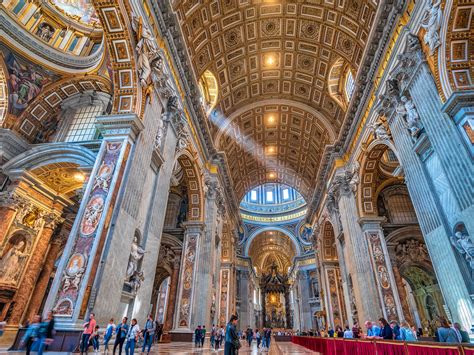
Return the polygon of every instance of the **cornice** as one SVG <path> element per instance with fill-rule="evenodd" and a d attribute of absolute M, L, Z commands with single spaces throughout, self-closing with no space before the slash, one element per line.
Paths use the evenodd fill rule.
<path fill-rule="evenodd" d="M 194 71 L 188 57 L 186 46 L 176 16 L 173 11 L 169 0 L 162 1 L 150 1 L 157 20 L 159 31 L 166 40 L 171 54 L 173 58 L 173 63 L 179 75 L 178 79 L 185 94 L 185 101 L 187 105 L 188 111 L 196 128 L 196 133 L 204 148 L 205 159 L 216 164 L 221 175 L 224 188 L 224 193 L 232 214 L 239 220 L 238 209 L 238 203 L 233 192 L 231 180 L 225 161 L 223 153 L 218 153 L 215 148 L 213 142 L 207 122 L 207 116 L 199 99 L 200 95 Z"/>
<path fill-rule="evenodd" d="M 381 2 L 376 18 L 374 20 L 374 26 L 368 39 L 363 61 L 360 67 L 356 80 L 357 83 L 337 140 L 333 146 L 327 146 L 322 156 L 318 174 L 318 179 L 312 199 L 308 204 L 308 211 L 306 219 L 310 221 L 312 216 L 316 213 L 320 205 L 326 185 L 336 159 L 341 157 L 349 147 L 352 136 L 363 115 L 371 95 L 374 84 L 377 71 L 382 62 L 383 57 L 386 52 L 392 34 L 397 22 L 396 21 L 403 13 L 402 9 L 406 5 L 404 1 L 400 0 L 385 0 Z"/>

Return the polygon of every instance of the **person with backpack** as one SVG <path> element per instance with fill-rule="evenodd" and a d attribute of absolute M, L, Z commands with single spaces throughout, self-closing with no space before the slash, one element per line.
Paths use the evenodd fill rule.
<path fill-rule="evenodd" d="M 106 328 L 104 335 L 104 352 L 107 353 L 108 351 L 108 344 L 116 328 L 116 325 L 114 324 L 114 320 L 115 319 L 111 318 Z"/>
<path fill-rule="evenodd" d="M 135 347 L 140 337 L 140 329 L 136 319 L 134 318 L 133 318 L 130 326 L 125 341 L 126 339 L 125 349 L 126 355 L 133 355 L 135 350 Z"/>
<path fill-rule="evenodd" d="M 145 328 L 143 330 L 143 335 L 144 339 L 142 349 L 142 355 L 145 351 L 145 348 L 148 347 L 147 353 L 149 355 L 152 344 L 154 335 L 156 330 L 155 325 L 155 323 L 151 314 L 150 314 L 145 324 Z"/>

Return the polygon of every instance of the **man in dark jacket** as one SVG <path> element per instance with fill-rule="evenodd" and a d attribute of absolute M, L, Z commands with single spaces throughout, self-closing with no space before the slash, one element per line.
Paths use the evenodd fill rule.
<path fill-rule="evenodd" d="M 238 316 L 236 315 L 232 315 L 229 322 L 226 327 L 225 342 L 224 355 L 233 355 L 237 354 L 240 347 L 240 343 L 239 338 L 236 327 L 237 326 Z"/>
<path fill-rule="evenodd" d="M 116 336 L 113 349 L 113 354 L 115 354 L 117 346 L 118 348 L 119 346 L 119 355 L 123 354 L 122 353 L 123 345 L 124 343 L 129 330 L 129 325 L 127 324 L 128 318 L 124 317 L 121 324 L 119 324 L 116 328 Z"/>

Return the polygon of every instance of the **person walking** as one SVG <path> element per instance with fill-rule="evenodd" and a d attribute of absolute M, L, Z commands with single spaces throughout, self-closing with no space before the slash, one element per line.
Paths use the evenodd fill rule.
<path fill-rule="evenodd" d="M 96 326 L 95 314 L 91 312 L 89 318 L 88 322 L 84 323 L 83 326 L 84 330 L 82 336 L 81 348 L 80 351 L 81 355 L 84 353 L 88 354 L 89 343 L 90 341 L 91 336 L 93 333 Z"/>
<path fill-rule="evenodd" d="M 97 324 L 94 329 L 94 331 L 91 336 L 94 352 L 99 352 L 100 340 L 99 330 L 99 326 Z"/>
<path fill-rule="evenodd" d="M 256 329 L 255 336 L 257 343 L 257 349 L 261 348 L 260 347 L 261 341 L 261 335 L 258 329 Z"/>
<path fill-rule="evenodd" d="M 201 347 L 203 347 L 205 341 L 206 333 L 206 328 L 204 324 L 201 329 L 201 335 L 200 339 L 201 343 Z"/>
<path fill-rule="evenodd" d="M 217 329 L 215 325 L 216 324 L 213 324 L 211 330 L 210 336 L 210 340 L 211 348 L 215 348 L 215 345 Z"/>
<path fill-rule="evenodd" d="M 41 339 L 38 350 L 38 355 L 42 355 L 45 350 L 47 350 L 48 346 L 52 344 L 54 340 L 55 329 L 54 328 L 55 325 L 54 314 L 52 311 L 48 312 L 48 313 L 46 321 L 42 324 L 40 331 L 41 335 Z"/>
<path fill-rule="evenodd" d="M 217 328 L 216 333 L 215 346 L 215 350 L 218 351 L 223 340 L 224 336 L 224 329 L 222 325 L 220 328 Z"/>
<path fill-rule="evenodd" d="M 126 342 L 125 349 L 126 355 L 133 355 L 134 353 L 136 344 L 139 339 L 140 335 L 140 329 L 136 319 L 134 317 L 131 322 L 131 324 L 126 337 Z"/>
<path fill-rule="evenodd" d="M 246 332 L 247 343 L 248 341 L 248 346 L 251 347 L 252 339 L 253 341 L 253 331 L 250 327 L 249 325 Z"/>
<path fill-rule="evenodd" d="M 156 330 L 155 323 L 151 314 L 150 314 L 146 322 L 145 327 L 143 331 L 144 335 L 144 339 L 142 349 L 142 355 L 145 351 L 146 346 L 147 348 L 147 355 L 148 353 L 149 355 L 152 344 L 154 335 Z"/>
<path fill-rule="evenodd" d="M 104 353 L 108 353 L 108 344 L 116 328 L 116 325 L 114 324 L 114 320 L 115 319 L 111 318 L 106 328 L 104 335 Z"/>
<path fill-rule="evenodd" d="M 200 347 L 201 341 L 200 342 L 201 334 L 201 327 L 202 326 L 198 325 L 194 332 L 194 335 L 195 347 Z"/>
<path fill-rule="evenodd" d="M 21 344 L 25 346 L 26 354 L 26 355 L 30 355 L 31 351 L 35 349 L 39 344 L 38 343 L 41 324 L 41 317 L 38 315 L 36 315 L 33 320 L 29 325 L 27 329 L 25 334 L 22 339 Z"/>
<path fill-rule="evenodd" d="M 234 355 L 238 354 L 238 351 L 241 346 L 238 334 L 236 328 L 238 319 L 238 315 L 232 315 L 226 327 L 225 338 L 224 355 Z"/>
<path fill-rule="evenodd" d="M 116 331 L 116 336 L 113 349 L 113 354 L 115 355 L 116 349 L 118 346 L 119 348 L 119 355 L 123 354 L 122 353 L 123 345 L 127 336 L 129 329 L 129 325 L 127 324 L 128 318 L 123 316 L 122 323 L 117 326 Z"/>
<path fill-rule="evenodd" d="M 265 333 L 265 340 L 267 348 L 268 349 L 270 349 L 271 341 L 271 337 L 272 329 L 271 327 L 267 329 Z"/>

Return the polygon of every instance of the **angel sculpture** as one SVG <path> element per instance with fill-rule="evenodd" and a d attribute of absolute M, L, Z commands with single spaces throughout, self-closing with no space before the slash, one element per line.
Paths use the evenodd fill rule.
<path fill-rule="evenodd" d="M 383 121 L 377 121 L 371 125 L 372 130 L 373 128 L 374 134 L 376 139 L 386 140 L 390 140 L 391 137 Z"/>

